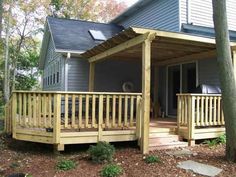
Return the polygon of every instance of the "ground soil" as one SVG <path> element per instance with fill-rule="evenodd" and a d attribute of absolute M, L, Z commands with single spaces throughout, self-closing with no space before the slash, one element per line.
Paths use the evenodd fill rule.
<path fill-rule="evenodd" d="M 95 164 L 91 162 L 86 151 L 89 146 L 87 145 L 80 145 L 66 146 L 66 151 L 58 155 L 53 154 L 53 149 L 51 145 L 45 145 L 41 144 L 18 141 L 13 140 L 9 137 L 1 135 L 0 138 L 0 176 L 7 176 L 14 173 L 26 173 L 31 175 L 34 177 L 89 177 L 94 177 L 99 176 L 100 171 L 105 164 Z M 225 145 L 219 145 L 214 148 L 210 148 L 206 145 L 196 145 L 198 146 L 187 148 L 194 152 L 194 155 L 185 157 L 176 157 L 166 154 L 167 150 L 155 151 L 151 153 L 160 157 L 162 163 L 150 164 L 146 164 L 143 159 L 144 157 L 140 152 L 136 146 L 136 143 L 122 143 L 114 144 L 116 148 L 116 153 L 113 162 L 123 167 L 123 173 L 120 177 L 150 177 L 155 176 L 172 177 L 179 176 L 183 177 L 194 176 L 200 176 L 190 171 L 183 170 L 176 167 L 179 162 L 187 160 L 191 160 L 215 166 L 223 169 L 219 176 L 223 176 L 236 177 L 236 164 L 227 162 L 224 158 Z M 57 161 L 63 158 L 74 160 L 77 164 L 76 168 L 65 172 L 59 171 L 55 168 Z"/>

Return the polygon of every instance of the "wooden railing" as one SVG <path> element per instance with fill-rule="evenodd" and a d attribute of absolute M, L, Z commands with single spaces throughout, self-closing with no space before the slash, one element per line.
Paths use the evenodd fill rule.
<path fill-rule="evenodd" d="M 10 98 L 9 102 L 5 105 L 5 109 L 4 110 L 5 114 L 4 119 L 5 117 L 4 124 L 4 131 L 9 134 L 12 133 L 12 98 Z"/>
<path fill-rule="evenodd" d="M 129 129 L 136 126 L 139 122 L 137 117 L 139 116 L 140 110 L 141 94 L 137 93 L 120 93 L 72 92 L 37 92 L 15 91 L 13 94 L 10 102 L 6 106 L 6 117 L 7 131 L 12 131 L 7 127 L 13 125 L 13 129 L 20 128 L 39 129 L 45 129 L 50 132 L 59 133 L 63 130 L 70 130 L 75 129 L 79 130 L 83 129 L 86 131 L 99 131 L 109 129 Z"/>
<path fill-rule="evenodd" d="M 181 126 L 188 127 L 189 134 L 189 138 L 193 139 L 194 130 L 195 128 L 202 127 L 224 126 L 226 124 L 225 123 L 222 106 L 222 102 L 221 95 L 219 94 L 178 94 L 178 111 L 177 120 L 178 128 L 179 130 Z"/>

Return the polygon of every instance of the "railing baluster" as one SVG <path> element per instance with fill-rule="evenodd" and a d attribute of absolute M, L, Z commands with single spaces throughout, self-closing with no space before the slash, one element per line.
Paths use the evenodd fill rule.
<path fill-rule="evenodd" d="M 52 96 L 50 93 L 48 96 L 48 102 L 49 100 L 48 107 L 48 126 L 46 127 L 52 128 Z"/>
<path fill-rule="evenodd" d="M 36 93 L 33 93 L 33 126 L 36 127 L 37 123 L 37 98 Z"/>
<path fill-rule="evenodd" d="M 23 96 L 23 126 L 26 126 L 26 117 L 27 107 L 27 103 L 26 99 L 27 101 L 26 93 L 24 93 Z"/>
<path fill-rule="evenodd" d="M 96 124 L 95 120 L 96 122 L 96 95 L 93 95 L 92 98 L 92 127 L 95 128 L 97 127 Z"/>
<path fill-rule="evenodd" d="M 131 96 L 130 105 L 130 126 L 133 127 L 133 123 L 134 109 L 134 96 Z"/>
<path fill-rule="evenodd" d="M 218 100 L 218 105 L 217 118 L 218 125 L 222 124 L 221 123 L 221 97 L 218 97 L 217 102 Z"/>
<path fill-rule="evenodd" d="M 122 125 L 121 123 L 122 119 L 121 121 L 122 117 L 122 97 L 120 94 L 119 99 L 119 107 L 118 120 L 118 126 L 121 127 Z"/>
<path fill-rule="evenodd" d="M 71 122 L 72 128 L 75 128 L 75 103 L 76 105 L 75 100 L 75 96 L 73 93 L 72 98 L 72 124 Z"/>
<path fill-rule="evenodd" d="M 82 128 L 83 126 L 82 119 L 82 115 L 84 114 L 82 114 L 83 100 L 82 95 L 79 95 L 79 128 Z"/>
<path fill-rule="evenodd" d="M 86 95 L 86 105 L 85 118 L 85 127 L 88 128 L 89 128 L 89 95 Z"/>
<path fill-rule="evenodd" d="M 211 96 L 209 99 L 210 106 L 209 104 L 209 125 L 212 125 L 213 123 L 212 109 L 212 102 L 213 98 Z"/>
<path fill-rule="evenodd" d="M 110 106 L 109 108 L 110 104 L 110 97 L 108 94 L 106 97 L 106 127 L 109 128 L 110 126 L 109 120 L 110 118 Z"/>
<path fill-rule="evenodd" d="M 47 99 L 46 94 L 43 94 L 42 101 L 42 105 L 43 109 L 42 107 L 43 117 L 43 127 L 46 128 L 47 127 L 46 122 L 46 116 L 47 102 L 48 102 Z"/>
<path fill-rule="evenodd" d="M 128 126 L 127 122 L 128 124 L 128 96 L 125 96 L 125 100 L 124 109 L 124 126 L 127 127 Z"/>
<path fill-rule="evenodd" d="M 217 98 L 218 97 L 214 96 L 214 100 L 213 109 L 214 109 L 213 114 L 214 114 L 213 119 L 213 125 L 217 125 L 216 117 L 217 111 L 217 104 L 216 100 L 217 102 Z"/>
<path fill-rule="evenodd" d="M 199 97 L 201 98 L 201 126 L 202 126 L 206 125 L 204 123 L 204 100 L 203 96 Z"/>
<path fill-rule="evenodd" d="M 32 125 L 32 102 L 31 104 L 32 98 L 31 93 L 29 93 L 28 96 L 28 117 L 27 115 L 28 119 L 28 126 L 31 127 Z"/>
<path fill-rule="evenodd" d="M 68 104 L 69 106 L 68 101 L 68 94 L 65 94 L 64 99 L 65 99 L 64 102 L 65 103 L 64 108 L 64 112 L 65 110 L 64 115 L 64 120 L 65 118 L 64 123 L 65 128 L 68 128 Z"/>
<path fill-rule="evenodd" d="M 112 107 L 112 127 L 116 127 L 116 120 L 115 122 L 116 114 L 116 95 L 113 95 L 112 104 L 113 104 Z"/>
<path fill-rule="evenodd" d="M 197 105 L 197 106 L 196 110 L 197 108 L 196 113 L 196 125 L 199 126 L 200 126 L 200 121 L 199 123 L 200 115 L 200 104 L 199 100 L 200 100 L 199 96 L 195 97 L 197 98 L 197 103 L 196 101 Z"/>

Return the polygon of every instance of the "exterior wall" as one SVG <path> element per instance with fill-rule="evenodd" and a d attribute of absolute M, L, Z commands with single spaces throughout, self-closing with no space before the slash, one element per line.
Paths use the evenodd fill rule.
<path fill-rule="evenodd" d="M 142 81 L 141 76 L 142 71 L 141 68 L 141 60 L 140 63 L 127 61 L 120 61 L 108 60 L 103 62 L 95 64 L 95 91 L 99 91 L 106 92 L 106 91 L 111 92 L 123 92 L 122 87 L 123 83 L 128 81 L 133 83 L 134 85 L 134 92 L 141 92 Z"/>
<path fill-rule="evenodd" d="M 51 38 L 50 36 L 47 53 L 46 55 L 46 59 L 43 71 L 43 90 L 46 91 L 62 91 L 64 87 L 63 80 L 64 73 L 63 68 L 64 63 L 63 58 L 61 54 L 55 52 L 54 46 Z"/>
<path fill-rule="evenodd" d="M 217 67 L 217 64 L 216 59 L 209 59 L 207 60 L 199 60 L 198 65 L 198 69 L 199 77 L 198 82 L 199 80 L 199 84 L 204 84 L 215 85 L 220 86 L 219 75 Z"/>
<path fill-rule="evenodd" d="M 184 23 L 188 23 L 187 18 L 187 10 L 190 14 L 189 24 L 190 23 L 192 23 L 194 25 L 209 27 L 213 27 L 213 15 L 212 4 L 212 0 L 180 0 L 180 10 L 181 8 L 180 15 L 180 20 L 181 24 Z M 229 29 L 235 31 L 236 31 L 236 5 L 235 7 L 236 0 L 227 0 L 227 5 L 228 21 Z M 187 9 L 188 5 L 188 1 L 190 3 L 189 5 L 190 9 L 188 11 Z"/>
<path fill-rule="evenodd" d="M 175 31 L 179 31 L 179 0 L 156 0 L 151 2 L 151 3 L 136 11 L 136 13 L 122 21 L 120 24 L 127 28 L 127 27 L 132 26 L 143 27 L 156 28 L 164 30 Z"/>
<path fill-rule="evenodd" d="M 88 91 L 89 75 L 89 64 L 87 60 L 79 58 L 70 58 L 72 59 L 68 59 L 68 91 Z"/>

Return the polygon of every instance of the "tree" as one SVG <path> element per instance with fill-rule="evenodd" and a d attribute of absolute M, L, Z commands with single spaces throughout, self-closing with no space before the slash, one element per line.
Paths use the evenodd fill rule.
<path fill-rule="evenodd" d="M 236 84 L 233 66 L 230 47 L 230 44 L 228 28 L 226 8 L 226 0 L 212 0 L 213 4 L 213 14 L 215 31 L 216 37 L 217 59 L 220 76 L 220 80 L 222 92 L 223 106 L 226 128 L 226 137 L 227 141 L 226 146 L 226 156 L 227 160 L 231 161 L 236 162 L 236 140 L 235 142 L 236 136 Z"/>
<path fill-rule="evenodd" d="M 52 14 L 57 17 L 73 19 L 79 19 L 95 21 L 102 22 L 106 22 L 110 20 L 119 14 L 127 8 L 126 4 L 123 2 L 118 2 L 115 0 L 51 0 Z"/>
<path fill-rule="evenodd" d="M 3 12 L 3 0 L 0 0 L 0 40 L 2 37 L 2 26 Z"/>

